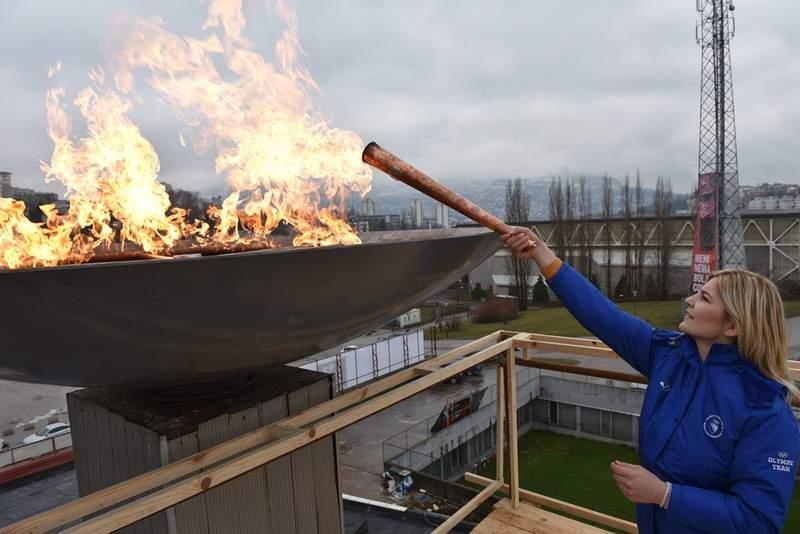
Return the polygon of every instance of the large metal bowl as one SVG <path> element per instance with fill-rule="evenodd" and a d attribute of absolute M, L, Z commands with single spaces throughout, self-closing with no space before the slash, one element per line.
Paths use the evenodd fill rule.
<path fill-rule="evenodd" d="M 501 244 L 496 234 L 478 228 L 365 234 L 363 245 L 264 250 L 215 256 L 87 264 L 0 273 L 0 379 L 73 386 L 152 385 L 199 382 L 289 362 L 326 349 L 374 329 L 445 288 L 493 254 Z"/>

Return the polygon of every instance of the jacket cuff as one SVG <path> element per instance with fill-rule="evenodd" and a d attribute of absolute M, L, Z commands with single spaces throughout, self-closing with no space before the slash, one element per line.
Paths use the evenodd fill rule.
<path fill-rule="evenodd" d="M 702 514 L 704 511 L 702 499 L 692 499 L 691 495 L 685 495 L 692 489 L 682 485 L 673 483 L 670 498 L 666 512 L 669 520 L 685 525 L 689 524 L 693 524 L 694 520 L 698 513 Z M 699 508 L 696 510 L 692 509 L 695 505 Z"/>
<path fill-rule="evenodd" d="M 556 258 L 542 269 L 542 273 L 546 280 L 550 280 L 559 272 L 561 267 L 563 263 L 561 259 Z"/>

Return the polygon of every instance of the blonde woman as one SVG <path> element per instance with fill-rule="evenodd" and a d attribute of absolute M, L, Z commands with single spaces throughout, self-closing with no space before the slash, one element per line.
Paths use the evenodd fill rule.
<path fill-rule="evenodd" d="M 790 405 L 791 398 L 800 398 L 800 393 L 788 377 L 786 329 L 781 298 L 774 284 L 763 276 L 743 270 L 722 270 L 714 274 L 698 293 L 686 298 L 687 311 L 676 332 L 658 329 L 618 308 L 581 275 L 564 263 L 528 229 L 516 227 L 502 238 L 517 257 L 528 257 L 537 262 L 550 287 L 577 320 L 649 380 L 639 422 L 639 453 L 641 466 L 615 461 L 611 465 L 612 475 L 623 494 L 635 504 L 640 532 L 721 532 L 758 533 L 781 532 L 794 486 L 800 445 L 800 433 Z"/>

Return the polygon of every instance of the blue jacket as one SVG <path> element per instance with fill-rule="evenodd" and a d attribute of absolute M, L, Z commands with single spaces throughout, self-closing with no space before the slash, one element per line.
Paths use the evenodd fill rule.
<path fill-rule="evenodd" d="M 654 328 L 642 320 L 622 311 L 592 284 L 568 265 L 564 263 L 548 283 L 574 317 L 585 327 L 649 380 L 639 422 L 639 453 L 641 465 L 660 478 L 673 484 L 668 511 L 656 505 L 636 505 L 637 521 L 641 533 L 702 532 L 767 533 L 780 531 L 784 523 L 795 481 L 800 441 L 797 421 L 786 399 L 786 387 L 760 373 L 755 366 L 740 356 L 735 345 L 714 344 L 705 362 L 701 361 L 695 341 L 689 336 L 676 332 Z"/>

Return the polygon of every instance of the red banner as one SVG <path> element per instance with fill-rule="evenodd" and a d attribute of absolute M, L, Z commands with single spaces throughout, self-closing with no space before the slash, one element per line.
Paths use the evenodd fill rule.
<path fill-rule="evenodd" d="M 691 266 L 691 293 L 697 292 L 709 278 L 710 274 L 717 270 L 718 224 L 717 210 L 718 202 L 717 177 L 716 173 L 699 174 L 696 208 L 697 212 L 696 216 L 693 254 Z"/>

